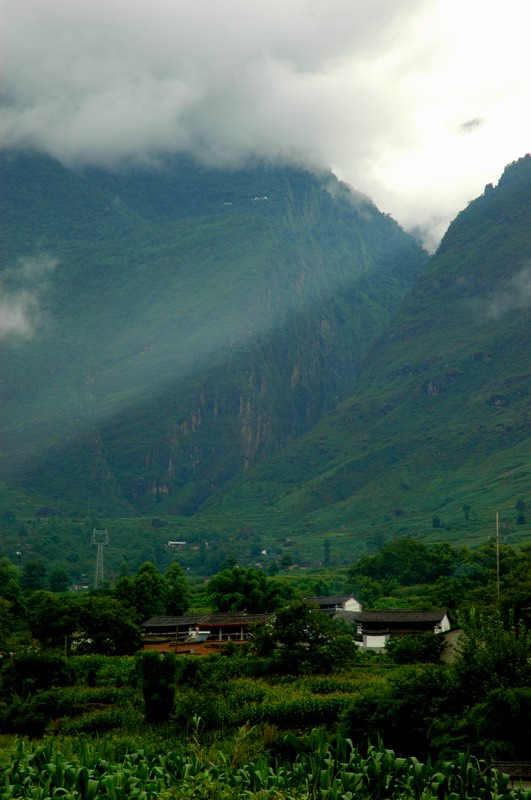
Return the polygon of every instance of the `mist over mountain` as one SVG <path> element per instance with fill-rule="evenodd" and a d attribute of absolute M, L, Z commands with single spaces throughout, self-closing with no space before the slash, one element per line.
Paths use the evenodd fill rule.
<path fill-rule="evenodd" d="M 191 513 L 228 481 L 300 436 L 352 391 L 365 353 L 425 266 L 428 256 L 391 218 L 328 173 L 316 174 L 291 167 L 257 162 L 239 170 L 211 169 L 179 156 L 156 165 L 112 171 L 96 168 L 69 170 L 50 157 L 10 151 L 0 157 L 6 203 L 3 207 L 2 301 L 0 305 L 2 436 L 1 478 L 11 487 L 20 487 L 76 513 Z"/>

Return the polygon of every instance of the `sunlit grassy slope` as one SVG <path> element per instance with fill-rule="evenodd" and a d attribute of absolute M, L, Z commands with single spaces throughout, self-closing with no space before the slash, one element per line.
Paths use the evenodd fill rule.
<path fill-rule="evenodd" d="M 416 533 L 430 540 L 445 539 L 474 542 L 494 532 L 495 511 L 499 510 L 503 523 L 502 534 L 515 543 L 530 536 L 529 524 L 516 525 L 514 504 L 519 498 L 530 502 L 531 453 L 528 416 L 531 367 L 529 288 L 531 281 L 531 157 L 508 166 L 496 188 L 490 187 L 455 219 L 429 267 L 419 279 L 388 328 L 368 352 L 354 393 L 306 434 L 273 458 L 233 482 L 224 493 L 210 500 L 204 513 L 231 515 L 248 524 L 290 527 L 311 546 L 325 535 L 333 535 L 336 546 L 351 554 L 381 534 Z"/>

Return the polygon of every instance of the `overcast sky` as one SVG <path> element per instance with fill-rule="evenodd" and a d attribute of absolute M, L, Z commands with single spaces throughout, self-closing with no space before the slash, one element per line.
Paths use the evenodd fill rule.
<path fill-rule="evenodd" d="M 284 158 L 331 167 L 339 177 L 372 197 L 381 210 L 391 213 L 405 228 L 420 224 L 428 231 L 426 241 L 433 247 L 453 216 L 500 174 L 505 164 L 531 150 L 531 0 L 266 0 L 2 0 L 3 36 L 2 146 L 35 146 L 69 164 L 100 163 L 111 165 L 130 158 L 153 159 L 169 152 L 187 151 L 213 164 L 236 164 L 249 155 Z"/>

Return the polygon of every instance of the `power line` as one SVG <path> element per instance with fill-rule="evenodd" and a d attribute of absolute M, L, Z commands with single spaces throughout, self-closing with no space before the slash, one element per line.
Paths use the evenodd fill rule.
<path fill-rule="evenodd" d="M 103 550 L 109 543 L 109 537 L 107 529 L 101 530 L 94 528 L 92 536 L 91 544 L 97 547 L 96 563 L 94 587 L 96 589 L 103 584 L 104 580 L 103 557 Z"/>

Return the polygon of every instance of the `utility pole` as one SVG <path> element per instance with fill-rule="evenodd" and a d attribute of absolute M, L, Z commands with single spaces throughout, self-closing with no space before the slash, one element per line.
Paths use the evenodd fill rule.
<path fill-rule="evenodd" d="M 101 530 L 94 528 L 92 536 L 91 544 L 97 547 L 96 565 L 94 587 L 96 589 L 103 584 L 104 580 L 103 559 L 103 550 L 109 543 L 109 537 L 107 529 Z"/>
<path fill-rule="evenodd" d="M 496 515 L 496 566 L 497 588 L 497 594 L 498 602 L 499 604 L 500 592 L 500 553 L 499 530 L 499 513 L 497 510 Z"/>

